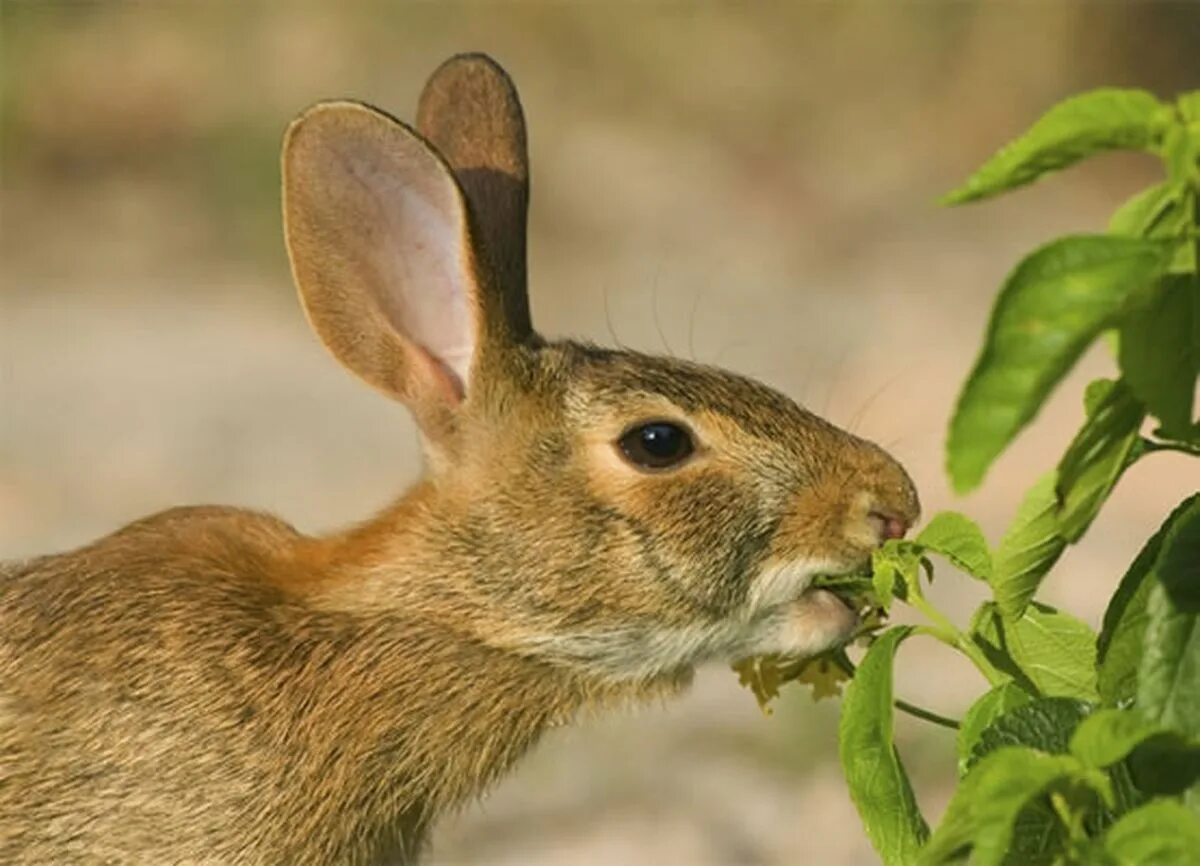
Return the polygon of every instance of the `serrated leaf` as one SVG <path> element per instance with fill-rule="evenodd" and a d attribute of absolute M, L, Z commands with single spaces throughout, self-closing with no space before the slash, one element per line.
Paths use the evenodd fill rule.
<path fill-rule="evenodd" d="M 1192 737 L 1200 737 L 1200 497 L 1193 497 L 1175 518 L 1165 535 L 1154 569 L 1158 579 L 1147 600 L 1147 624 L 1144 637 L 1145 646 L 1138 672 L 1137 708 L 1146 718 Z"/>
<path fill-rule="evenodd" d="M 1107 830 L 1103 838 L 1103 849 L 1113 866 L 1178 866 L 1195 861 L 1200 845 L 1200 820 L 1177 802 L 1165 799 L 1158 799 L 1128 813 Z"/>
<path fill-rule="evenodd" d="M 968 768 L 996 749 L 1016 745 L 1031 747 L 1050 754 L 1069 754 L 1074 736 L 1096 710 L 1095 703 L 1069 698 L 1038 698 L 1004 713 L 982 732 L 967 760 Z M 1084 812 L 1084 824 L 1091 831 L 1098 831 L 1112 822 L 1118 814 L 1144 802 L 1145 796 L 1135 787 L 1127 767 L 1119 765 L 1106 768 L 1107 782 L 1101 791 L 1103 802 L 1091 804 Z M 1014 841 L 1014 864 L 1041 862 L 1054 850 L 1051 842 L 1063 829 L 1057 816 L 1043 803 L 1033 804 L 1022 818 L 1025 834 Z"/>
<path fill-rule="evenodd" d="M 806 660 L 794 677 L 795 681 L 809 686 L 811 697 L 814 702 L 824 699 L 840 696 L 842 692 L 842 684 L 849 681 L 851 677 L 848 670 L 827 654 Z"/>
<path fill-rule="evenodd" d="M 1143 649 L 1147 618 L 1146 604 L 1150 591 L 1157 581 L 1154 571 L 1164 537 L 1179 517 L 1193 507 L 1200 506 L 1200 493 L 1180 504 L 1143 547 L 1123 577 L 1105 612 L 1101 631 L 1097 641 L 1097 684 L 1102 701 L 1110 707 L 1133 699 L 1137 689 L 1137 673 Z"/>
<path fill-rule="evenodd" d="M 913 542 L 905 540 L 890 540 L 872 553 L 871 579 L 876 599 L 885 611 L 889 610 L 892 600 L 897 597 L 904 598 L 908 587 L 919 579 L 920 559 L 920 550 Z"/>
<path fill-rule="evenodd" d="M 1144 407 L 1125 383 L 1100 380 L 1089 385 L 1090 405 L 1085 423 L 1068 448 L 1057 468 L 1056 492 L 1059 502 L 1057 517 L 1060 534 L 1069 542 L 1077 541 L 1093 520 L 1122 473 L 1141 451 L 1134 448 L 1139 442 L 1139 431 L 1145 415 Z"/>
<path fill-rule="evenodd" d="M 1019 704 L 1000 715 L 981 733 L 967 760 L 967 770 L 988 754 L 1000 748 L 1017 745 L 1030 747 L 1049 754 L 1067 754 L 1072 733 L 1095 709 L 1095 704 L 1073 698 L 1051 697 L 1034 699 Z"/>
<path fill-rule="evenodd" d="M 1012 848 L 1014 830 L 1020 816 L 1048 790 L 1061 785 L 1081 785 L 1102 790 L 1108 786 L 1102 774 L 1087 769 L 1071 756 L 1046 754 L 1023 746 L 1006 746 L 986 755 L 971 770 L 955 792 L 942 822 L 936 829 L 917 861 L 921 866 L 930 866 L 957 861 L 966 847 L 972 848 L 972 862 L 984 866 L 1000 866 Z"/>
<path fill-rule="evenodd" d="M 866 653 L 846 690 L 839 729 L 839 754 L 851 796 L 873 845 L 886 866 L 899 866 L 911 863 L 928 835 L 928 827 L 921 814 L 908 777 L 895 746 L 893 736 L 893 661 L 898 644 L 911 634 L 912 627 L 900 626 L 885 631 Z"/>
<path fill-rule="evenodd" d="M 1194 397 L 1200 366 L 1200 276 L 1194 274 L 1164 276 L 1149 292 L 1147 300 L 1129 312 L 1121 326 L 1118 359 L 1122 374 L 1132 391 L 1161 422 L 1164 435 L 1182 438 L 1188 435 L 1192 427 Z"/>
<path fill-rule="evenodd" d="M 1006 682 L 991 689 L 974 702 L 965 714 L 960 725 L 956 741 L 959 777 L 965 775 L 973 752 L 983 732 L 1000 717 L 1012 709 L 1030 703 L 1033 699 L 1028 692 L 1011 682 Z"/>
<path fill-rule="evenodd" d="M 1054 386 L 1101 331 L 1113 325 L 1133 292 L 1161 276 L 1169 262 L 1170 248 L 1161 242 L 1109 235 L 1065 237 L 1040 248 L 1020 263 L 1002 287 L 989 323 L 982 352 L 964 386 L 952 418 L 947 446 L 947 468 L 956 491 L 964 494 L 978 485 L 992 462 L 1022 428 L 1031 421 Z"/>
<path fill-rule="evenodd" d="M 993 594 L 1002 613 L 1009 618 L 1019 617 L 1033 597 L 1043 577 L 1060 557 L 1067 543 L 1060 531 L 1057 515 L 1058 503 L 1056 492 L 1057 474 L 1052 472 L 1041 477 L 1027 493 L 1018 508 L 1015 518 L 995 551 L 994 560 Z"/>
<path fill-rule="evenodd" d="M 1098 152 L 1117 149 L 1150 150 L 1160 138 L 1172 112 L 1147 91 L 1106 88 L 1092 91 L 1064 101 L 1053 107 L 1024 134 L 997 153 L 962 185 L 944 198 L 942 203 L 954 205 L 982 199 L 1031 182 L 1049 172 L 1061 169 Z"/>
<path fill-rule="evenodd" d="M 935 515 L 913 541 L 925 550 L 942 555 L 963 571 L 975 577 L 988 581 L 992 579 L 993 567 L 991 553 L 985 537 L 977 524 L 962 514 L 954 511 L 944 511 Z"/>
<path fill-rule="evenodd" d="M 1045 605 L 1033 603 L 1017 618 L 1004 618 L 994 604 L 984 604 L 974 619 L 972 638 L 993 664 L 1013 677 L 1017 684 L 1046 697 L 1069 697 L 1089 701 L 1097 701 L 1095 670 L 1095 635 L 1084 622 Z"/>
<path fill-rule="evenodd" d="M 768 715 L 772 712 L 770 704 L 779 694 L 779 689 L 782 682 L 777 659 L 769 656 L 755 656 L 735 662 L 731 667 L 738 675 L 740 685 L 751 690 L 762 712 Z"/>

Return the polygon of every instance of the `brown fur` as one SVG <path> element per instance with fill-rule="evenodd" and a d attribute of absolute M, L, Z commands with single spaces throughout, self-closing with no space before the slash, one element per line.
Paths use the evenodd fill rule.
<path fill-rule="evenodd" d="M 292 125 L 285 144 L 285 213 L 293 269 L 314 328 L 338 358 L 374 386 L 411 406 L 431 457 L 428 476 L 385 512 L 345 533 L 309 539 L 271 516 L 224 508 L 181 508 L 146 518 L 79 550 L 6 566 L 0 573 L 0 863 L 375 864 L 415 860 L 433 818 L 481 793 L 551 726 L 568 722 L 582 710 L 672 693 L 687 683 L 694 664 L 760 652 L 814 652 L 846 639 L 854 615 L 829 594 L 805 589 L 815 572 L 856 568 L 879 542 L 887 519 L 911 525 L 919 509 L 911 480 L 891 458 L 754 381 L 697 364 L 538 338 L 529 328 L 524 282 L 524 129 L 512 84 L 490 60 L 470 55 L 442 66 L 422 97 L 421 126 L 444 153 L 381 112 L 348 102 L 319 105 Z M 663 417 L 689 427 L 698 443 L 694 456 L 671 470 L 646 473 L 625 461 L 613 443 L 633 424 Z M 450 256 L 413 275 L 430 243 Z M 448 293 L 450 306 L 428 306 L 425 284 Z"/>

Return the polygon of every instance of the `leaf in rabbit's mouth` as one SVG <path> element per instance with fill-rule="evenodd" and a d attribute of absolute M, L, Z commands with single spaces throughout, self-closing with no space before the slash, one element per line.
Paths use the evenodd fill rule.
<path fill-rule="evenodd" d="M 778 696 L 780 686 L 793 680 L 811 686 L 813 701 L 841 695 L 841 683 L 850 679 L 853 668 L 843 648 L 839 647 L 809 658 L 789 658 L 777 655 L 758 656 L 745 659 L 733 665 L 741 684 L 753 692 L 762 710 L 769 714 L 771 701 Z M 832 593 L 859 615 L 860 624 L 851 639 L 869 638 L 885 624 L 886 611 L 878 596 L 872 575 L 859 573 L 833 576 L 819 576 L 812 581 L 810 589 L 823 589 Z"/>
<path fill-rule="evenodd" d="M 851 608 L 860 613 L 866 608 L 881 608 L 875 589 L 873 578 L 870 574 L 846 574 L 834 576 L 818 576 L 810 583 L 811 588 L 824 589 L 836 595 Z"/>

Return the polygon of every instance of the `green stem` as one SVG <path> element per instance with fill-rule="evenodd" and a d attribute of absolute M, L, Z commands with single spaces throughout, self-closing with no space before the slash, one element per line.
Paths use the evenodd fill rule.
<path fill-rule="evenodd" d="M 944 615 L 919 595 L 911 595 L 907 602 L 932 622 L 931 626 L 918 626 L 918 632 L 932 637 L 960 652 L 973 664 L 991 685 L 999 685 L 1008 679 L 990 663 L 976 644 Z"/>
<path fill-rule="evenodd" d="M 953 719 L 945 717 L 926 709 L 910 703 L 901 699 L 896 699 L 892 702 L 895 708 L 912 716 L 937 725 L 957 731 L 961 727 L 959 722 Z"/>
<path fill-rule="evenodd" d="M 1083 817 L 1078 811 L 1074 810 L 1061 792 L 1056 791 L 1051 793 L 1050 798 L 1053 809 L 1068 831 L 1069 838 L 1077 843 L 1087 841 L 1087 835 L 1083 825 Z"/>
<path fill-rule="evenodd" d="M 899 710 L 922 720 L 948 728 L 956 730 L 961 726 L 959 722 L 898 698 L 893 700 L 893 706 Z M 855 675 L 856 667 L 844 650 L 834 654 L 829 658 L 836 664 L 851 678 Z"/>
<path fill-rule="evenodd" d="M 1144 448 L 1146 452 L 1165 451 L 1174 451 L 1194 456 L 1200 456 L 1200 445 L 1179 441 L 1158 441 L 1144 440 Z"/>

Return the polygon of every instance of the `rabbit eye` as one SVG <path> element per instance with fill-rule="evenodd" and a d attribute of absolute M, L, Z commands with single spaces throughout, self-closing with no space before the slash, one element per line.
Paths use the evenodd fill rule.
<path fill-rule="evenodd" d="M 690 433 L 680 425 L 665 421 L 654 421 L 633 427 L 621 436 L 617 443 L 626 460 L 639 467 L 651 469 L 663 469 L 679 464 L 693 453 L 694 445 Z"/>

